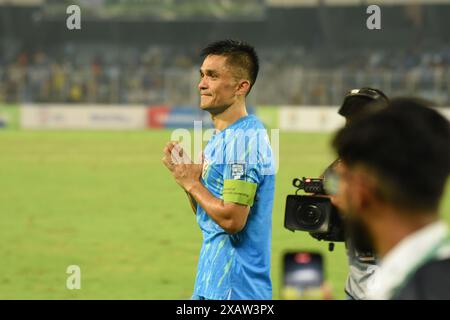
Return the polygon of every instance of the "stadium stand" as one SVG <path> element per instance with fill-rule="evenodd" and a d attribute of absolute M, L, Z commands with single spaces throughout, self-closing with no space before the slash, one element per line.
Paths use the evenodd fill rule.
<path fill-rule="evenodd" d="M 194 83 L 198 80 L 199 49 L 210 40 L 231 37 L 244 39 L 254 44 L 261 56 L 261 74 L 249 100 L 252 105 L 335 105 L 340 103 L 343 94 L 348 88 L 366 86 L 380 87 L 390 95 L 418 95 L 426 98 L 431 97 L 440 105 L 450 105 L 450 77 L 449 0 L 430 1 L 425 5 L 418 5 L 403 1 L 385 0 L 383 10 L 383 32 L 370 31 L 365 28 L 365 6 L 359 1 L 342 0 L 326 1 L 308 1 L 313 5 L 306 5 L 305 1 L 285 0 L 255 1 L 251 4 L 263 7 L 263 14 L 249 21 L 214 16 L 199 22 L 195 17 L 195 5 L 190 8 L 191 17 L 172 21 L 161 21 L 150 15 L 147 19 L 136 21 L 127 10 L 118 20 L 92 19 L 83 22 L 83 29 L 79 33 L 65 29 L 65 12 L 57 16 L 51 5 L 61 5 L 62 1 L 31 1 L 28 6 L 14 5 L 21 1 L 0 3 L 0 101 L 11 103 L 38 102 L 134 104 L 167 104 L 181 106 L 196 105 L 198 97 Z M 188 1 L 162 1 L 165 6 L 186 5 Z M 216 0 L 210 11 L 215 13 L 222 2 Z"/>

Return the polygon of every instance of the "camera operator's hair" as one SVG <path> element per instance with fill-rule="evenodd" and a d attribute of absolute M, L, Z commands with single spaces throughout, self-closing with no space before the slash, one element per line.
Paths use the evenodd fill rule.
<path fill-rule="evenodd" d="M 209 55 L 218 55 L 225 56 L 229 65 L 242 69 L 250 81 L 250 88 L 247 94 L 248 94 L 256 81 L 259 70 L 259 59 L 255 50 L 252 46 L 247 43 L 242 41 L 233 40 L 225 40 L 214 42 L 205 47 L 201 52 L 201 56 L 205 58 Z"/>
<path fill-rule="evenodd" d="M 381 193 L 385 200 L 397 207 L 433 210 L 437 210 L 450 170 L 450 124 L 448 120 L 431 108 L 431 104 L 423 100 L 408 98 L 400 98 L 391 101 L 388 107 L 358 119 L 345 128 L 341 129 L 333 140 L 333 146 L 337 151 L 340 158 L 349 165 L 361 164 L 375 172 Z"/>

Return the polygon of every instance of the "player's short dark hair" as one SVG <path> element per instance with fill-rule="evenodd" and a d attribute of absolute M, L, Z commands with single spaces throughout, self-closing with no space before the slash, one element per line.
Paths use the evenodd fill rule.
<path fill-rule="evenodd" d="M 204 48 L 201 52 L 201 56 L 205 58 L 209 55 L 219 55 L 227 57 L 227 63 L 233 66 L 236 66 L 243 69 L 248 75 L 250 82 L 250 90 L 256 81 L 259 70 L 259 59 L 254 47 L 243 41 L 227 39 L 211 43 Z"/>
<path fill-rule="evenodd" d="M 367 87 L 362 88 L 349 90 L 346 95 L 342 104 L 338 111 L 339 114 L 343 116 L 347 119 L 352 120 L 366 112 L 371 112 L 385 107 L 388 105 L 389 101 L 388 97 L 379 89 Z"/>
<path fill-rule="evenodd" d="M 349 165 L 361 164 L 376 173 L 379 187 L 384 200 L 398 207 L 416 209 L 437 210 L 450 172 L 450 122 L 431 107 L 430 103 L 423 100 L 410 98 L 400 98 L 391 101 L 388 107 L 360 118 L 339 131 L 333 141 L 333 146 L 342 160 Z"/>

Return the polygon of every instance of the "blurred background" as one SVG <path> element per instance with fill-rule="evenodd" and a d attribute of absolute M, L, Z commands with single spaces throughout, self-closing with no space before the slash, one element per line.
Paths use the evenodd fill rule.
<path fill-rule="evenodd" d="M 370 1 L 352 0 L 0 0 L 0 243 L 0 299 L 94 299 L 185 299 L 190 297 L 194 282 L 201 235 L 186 199 L 161 163 L 162 151 L 174 128 L 191 128 L 194 120 L 204 120 L 204 126 L 211 126 L 209 116 L 198 111 L 197 84 L 199 80 L 200 50 L 210 42 L 226 38 L 242 39 L 254 45 L 260 56 L 260 75 L 248 99 L 251 112 L 261 117 L 268 127 L 280 129 L 277 186 L 273 215 L 273 264 L 274 299 L 279 297 L 282 253 L 286 250 L 308 250 L 324 253 L 327 278 L 332 285 L 334 297 L 341 300 L 347 269 L 344 244 L 337 244 L 334 252 L 327 252 L 327 246 L 302 233 L 291 233 L 283 228 L 285 197 L 295 191 L 291 184 L 293 177 L 318 176 L 334 157 L 328 144 L 332 133 L 344 123 L 336 111 L 346 92 L 353 88 L 370 86 L 381 89 L 389 96 L 412 95 L 430 99 L 437 103 L 441 112 L 450 117 L 450 0 L 405 1 L 399 0 Z M 66 267 L 79 264 L 82 274 L 82 290 L 66 289 Z M 81 30 L 68 30 L 66 7 L 75 3 L 81 8 Z M 367 30 L 368 4 L 378 4 L 381 9 L 381 30 Z M 450 220 L 450 196 L 448 188 L 441 211 Z"/>

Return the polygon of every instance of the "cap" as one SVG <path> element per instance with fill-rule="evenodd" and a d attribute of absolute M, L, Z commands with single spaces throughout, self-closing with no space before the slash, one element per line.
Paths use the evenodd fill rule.
<path fill-rule="evenodd" d="M 388 104 L 389 100 L 385 94 L 381 90 L 365 87 L 363 88 L 350 90 L 346 95 L 342 104 L 338 112 L 341 115 L 345 117 L 353 116 L 355 114 L 360 112 L 361 108 L 373 102 L 380 102 L 383 106 Z"/>

